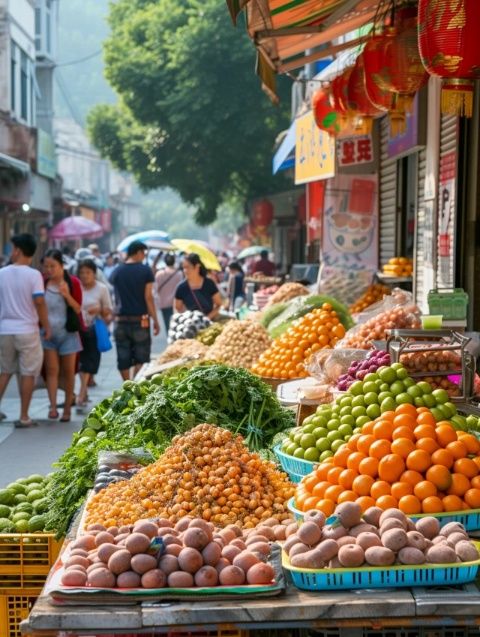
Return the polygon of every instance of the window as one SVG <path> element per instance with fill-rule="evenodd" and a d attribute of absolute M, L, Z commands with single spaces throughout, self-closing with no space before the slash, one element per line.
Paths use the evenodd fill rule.
<path fill-rule="evenodd" d="M 418 180 L 417 171 L 417 154 L 413 153 L 397 161 L 397 211 L 396 254 L 408 258 L 413 258 L 414 252 L 415 225 L 417 205 L 417 184 Z"/>
<path fill-rule="evenodd" d="M 52 52 L 52 40 L 51 36 L 52 22 L 52 11 L 51 0 L 46 0 L 45 9 L 45 42 L 47 54 Z"/>
<path fill-rule="evenodd" d="M 11 45 L 11 66 L 10 70 L 11 106 L 12 113 L 16 111 L 16 97 L 17 83 L 16 79 L 17 71 L 17 48 L 14 42 L 12 40 Z"/>
<path fill-rule="evenodd" d="M 42 32 L 42 13 L 41 8 L 37 6 L 35 9 L 35 46 L 37 51 L 41 49 L 42 44 L 41 40 L 42 40 L 41 36 Z"/>
<path fill-rule="evenodd" d="M 13 41 L 11 41 L 10 80 L 11 97 L 10 102 L 12 115 L 29 125 L 34 125 L 35 119 L 35 107 L 36 85 L 34 70 L 34 61 Z"/>
<path fill-rule="evenodd" d="M 54 26 L 53 22 L 56 14 L 55 7 L 55 0 L 36 0 L 35 18 L 36 50 L 40 57 L 52 57 L 54 52 L 55 40 Z"/>
<path fill-rule="evenodd" d="M 28 57 L 25 52 L 21 49 L 20 58 L 20 105 L 20 117 L 27 122 L 29 110 L 28 107 L 29 98 L 29 62 Z"/>

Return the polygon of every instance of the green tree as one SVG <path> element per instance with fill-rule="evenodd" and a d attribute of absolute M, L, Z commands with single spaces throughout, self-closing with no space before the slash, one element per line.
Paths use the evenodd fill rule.
<path fill-rule="evenodd" d="M 253 46 L 244 31 L 232 27 L 226 6 L 221 0 L 119 0 L 110 7 L 111 34 L 105 44 L 106 77 L 121 98 L 116 106 L 100 105 L 92 110 L 87 121 L 93 144 L 118 167 L 133 173 L 141 187 L 148 189 L 168 186 L 177 191 L 182 199 L 195 207 L 197 222 L 205 226 L 215 220 L 220 204 L 235 198 L 243 201 L 284 187 L 283 178 L 271 176 L 271 160 L 275 136 L 288 125 L 287 98 L 283 107 L 274 107 L 261 91 L 254 73 Z"/>

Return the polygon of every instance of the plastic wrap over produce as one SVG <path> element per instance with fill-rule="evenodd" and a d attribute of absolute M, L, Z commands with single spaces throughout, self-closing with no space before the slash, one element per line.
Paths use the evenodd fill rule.
<path fill-rule="evenodd" d="M 367 350 L 319 350 L 312 355 L 306 368 L 309 374 L 319 382 L 315 384 L 303 387 L 301 391 L 301 397 L 310 400 L 317 400 L 321 402 L 329 402 L 333 400 L 337 385 L 338 380 L 342 375 L 346 374 L 352 362 L 365 360 L 367 354 Z"/>
<path fill-rule="evenodd" d="M 374 273 L 373 271 L 368 269 L 356 270 L 322 265 L 320 269 L 318 284 L 319 293 L 328 294 L 333 296 L 346 305 L 352 305 L 368 288 L 371 283 Z"/>

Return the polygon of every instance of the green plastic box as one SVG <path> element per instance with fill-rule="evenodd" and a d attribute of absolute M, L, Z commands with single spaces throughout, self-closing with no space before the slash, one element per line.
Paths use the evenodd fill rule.
<path fill-rule="evenodd" d="M 443 315 L 443 320 L 464 320 L 467 318 L 468 294 L 461 288 L 448 288 L 444 289 L 434 289 L 429 291 L 427 299 L 428 299 L 429 310 L 430 314 L 437 315 Z"/>

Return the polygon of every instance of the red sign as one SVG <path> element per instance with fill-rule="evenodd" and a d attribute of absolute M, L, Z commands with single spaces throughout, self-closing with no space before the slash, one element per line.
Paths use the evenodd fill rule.
<path fill-rule="evenodd" d="M 372 137 L 369 135 L 341 139 L 337 141 L 337 157 L 338 167 L 345 167 L 368 163 L 372 162 L 374 158 L 373 153 L 373 146 Z"/>
<path fill-rule="evenodd" d="M 320 181 L 316 181 L 306 184 L 306 198 L 307 220 L 307 244 L 310 245 L 315 241 L 321 239 L 322 231 L 322 221 L 324 206 L 325 182 L 324 180 Z"/>

